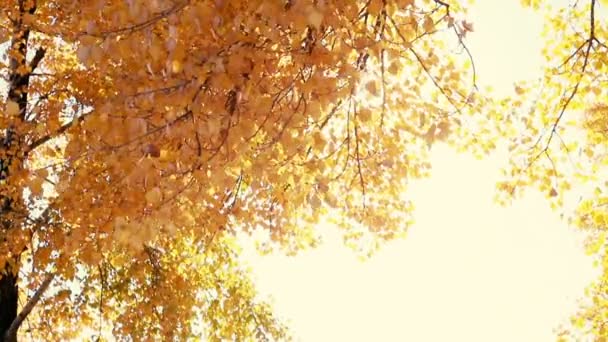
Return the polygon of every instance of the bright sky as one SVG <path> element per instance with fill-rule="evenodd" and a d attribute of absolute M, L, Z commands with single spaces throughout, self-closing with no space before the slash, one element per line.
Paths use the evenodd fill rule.
<path fill-rule="evenodd" d="M 507 209 L 491 204 L 500 164 L 507 160 L 504 154 L 480 161 L 439 146 L 433 148 L 433 178 L 415 183 L 409 193 L 416 206 L 416 221 L 407 238 L 387 245 L 368 262 L 361 263 L 329 227 L 318 227 L 329 232 L 324 245 L 294 258 L 277 255 L 262 257 L 248 250 L 245 257 L 250 262 L 262 294 L 272 295 L 278 314 L 290 320 L 296 338 L 302 341 L 406 341 L 531 342 L 554 341 L 553 330 L 573 313 L 577 299 L 582 297 L 584 288 L 595 276 L 590 259 L 584 255 L 580 236 L 552 212 L 541 195 L 533 193 Z M 474 22 L 475 33 L 469 38 L 481 83 L 490 84 L 498 91 L 511 91 L 513 81 L 538 76 L 541 20 L 534 14 L 520 8 L 517 0 L 479 0 L 468 19 Z"/>

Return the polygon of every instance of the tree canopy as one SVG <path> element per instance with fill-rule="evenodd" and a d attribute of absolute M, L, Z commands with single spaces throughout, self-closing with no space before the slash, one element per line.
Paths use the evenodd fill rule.
<path fill-rule="evenodd" d="M 552 2 L 540 0 L 523 0 L 522 4 L 542 13 L 545 19 L 543 56 L 545 65 L 542 77 L 537 80 L 524 80 L 516 86 L 516 97 L 501 100 L 510 108 L 516 108 L 502 121 L 495 120 L 495 124 L 503 127 L 501 138 L 507 138 L 511 155 L 510 165 L 505 171 L 505 180 L 498 185 L 500 202 L 504 202 L 519 195 L 527 188 L 533 187 L 545 193 L 552 206 L 562 211 L 572 224 L 588 232 L 587 251 L 595 256 L 597 265 L 602 269 L 602 276 L 586 290 L 588 297 L 570 324 L 566 324 L 559 333 L 559 338 L 565 341 L 587 339 L 602 341 L 608 339 L 608 330 L 605 324 L 608 313 L 608 259 L 605 236 L 608 225 L 607 196 L 608 182 L 605 176 L 608 164 L 608 116 L 605 83 L 608 79 L 608 30 L 606 12 L 608 1 L 602 0 Z"/>
<path fill-rule="evenodd" d="M 562 206 L 570 189 L 592 188 L 571 218 L 581 227 L 593 231 L 590 248 L 605 265 L 604 231 L 607 221 L 605 183 L 598 173 L 608 162 L 605 128 L 608 120 L 602 85 L 606 64 L 605 26 L 600 17 L 602 1 L 590 0 L 557 6 L 549 1 L 523 1 L 524 5 L 546 12 L 546 71 L 542 79 L 518 83 L 514 97 L 501 99 L 477 87 L 475 64 L 465 42 L 473 30 L 464 1 L 418 0 L 6 0 L 0 16 L 0 38 L 5 50 L 0 66 L 3 75 L 0 156 L 0 336 L 9 342 L 18 338 L 56 340 L 80 337 L 135 339 L 278 340 L 289 339 L 288 329 L 257 294 L 246 269 L 239 263 L 235 234 L 261 232 L 260 252 L 280 250 L 289 254 L 318 243 L 318 219 L 329 214 L 342 230 L 347 244 L 365 256 L 377 249 L 382 242 L 403 236 L 412 221 L 412 205 L 406 197 L 408 181 L 429 175 L 428 150 L 439 141 L 482 156 L 507 140 L 513 157 L 503 183 L 498 185 L 503 203 L 529 186 L 543 190 L 556 208 Z M 593 305 L 586 306 L 561 335 L 565 338 L 587 333 L 604 339 L 603 317 L 607 311 L 605 276 L 589 290 Z"/>
<path fill-rule="evenodd" d="M 400 197 L 409 179 L 427 175 L 429 166 L 426 158 L 428 145 L 457 133 L 466 117 L 476 112 L 474 73 L 469 55 L 454 53 L 453 49 L 467 50 L 463 40 L 472 27 L 459 17 L 464 8 L 440 1 L 230 1 L 176 0 L 134 1 L 8 0 L 0 17 L 1 37 L 9 43 L 2 68 L 7 80 L 2 119 L 2 228 L 0 296 L 0 334 L 10 341 L 32 307 L 30 337 L 61 339 L 111 330 L 116 338 L 181 338 L 204 335 L 208 340 L 282 338 L 286 331 L 257 297 L 246 273 L 234 259 L 234 232 L 264 231 L 268 237 L 259 243 L 263 251 L 279 248 L 291 253 L 316 243 L 315 224 L 323 213 L 335 211 L 349 243 L 363 254 L 376 249 L 379 242 L 403 235 L 410 220 L 410 203 Z M 28 302 L 17 317 L 18 293 Z"/>

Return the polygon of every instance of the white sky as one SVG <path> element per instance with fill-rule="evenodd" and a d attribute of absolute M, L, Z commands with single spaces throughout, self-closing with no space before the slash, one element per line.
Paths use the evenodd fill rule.
<path fill-rule="evenodd" d="M 499 166 L 507 160 L 505 154 L 479 161 L 468 155 L 460 155 L 436 145 L 433 154 L 433 178 L 414 184 L 409 194 L 416 205 L 416 223 L 410 230 L 407 239 L 388 244 L 368 262 L 362 264 L 329 227 L 318 227 L 328 232 L 325 245 L 293 258 L 277 255 L 262 257 L 248 249 L 244 256 L 252 264 L 261 293 L 272 295 L 278 314 L 290 320 L 296 338 L 302 341 L 468 341 L 513 341 L 524 342 L 554 341 L 553 329 L 571 315 L 585 287 L 595 277 L 590 258 L 584 255 L 580 237 L 552 212 L 541 195 L 532 193 L 509 208 L 501 208 L 492 204 L 494 185 L 499 176 Z M 513 81 L 539 75 L 541 19 L 537 16 L 520 8 L 517 0 L 480 0 L 468 18 L 474 22 L 475 32 L 469 39 L 481 83 L 490 84 L 498 91 L 511 91 Z"/>

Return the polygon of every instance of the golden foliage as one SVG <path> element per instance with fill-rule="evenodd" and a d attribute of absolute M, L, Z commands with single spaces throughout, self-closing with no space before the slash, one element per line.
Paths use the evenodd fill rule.
<path fill-rule="evenodd" d="M 606 172 L 608 168 L 607 140 L 608 116 L 606 97 L 608 34 L 605 13 L 601 8 L 607 2 L 598 0 L 576 1 L 569 5 L 556 5 L 553 1 L 529 0 L 521 2 L 545 14 L 545 45 L 542 51 L 545 61 L 545 69 L 542 79 L 518 83 L 513 97 L 502 101 L 503 108 L 509 108 L 510 113 L 504 117 L 492 116 L 489 120 L 498 123 L 499 137 L 508 139 L 511 158 L 509 167 L 504 170 L 505 180 L 498 185 L 498 201 L 505 203 L 514 195 L 519 197 L 526 188 L 533 187 L 545 193 L 553 208 L 562 209 L 571 222 L 588 233 L 587 251 L 595 257 L 603 275 L 587 291 L 587 299 L 582 302 L 580 311 L 559 332 L 558 339 L 564 341 L 596 340 L 603 341 L 608 340 L 608 331 L 605 326 L 608 309 L 607 301 L 608 265 L 605 234 L 608 222 Z M 567 210 L 573 206 L 578 208 L 573 212 Z"/>
<path fill-rule="evenodd" d="M 1 36 L 11 40 L 7 60 L 1 64 L 10 77 L 1 125 L 11 143 L 4 146 L 1 157 L 7 168 L 2 180 L 2 198 L 11 201 L 2 214 L 9 218 L 0 247 L 0 267 L 9 272 L 21 269 L 20 285 L 33 290 L 45 272 L 55 272 L 57 281 L 33 316 L 42 318 L 33 333 L 45 339 L 73 338 L 85 327 L 135 339 L 185 337 L 202 333 L 209 339 L 284 339 L 285 330 L 257 300 L 250 282 L 234 258 L 232 236 L 238 231 L 264 230 L 270 238 L 262 244 L 292 253 L 316 243 L 314 228 L 322 215 L 333 215 L 351 245 L 366 254 L 380 242 L 403 235 L 409 223 L 411 204 L 401 197 L 409 179 L 428 175 L 427 149 L 438 140 L 467 147 L 472 141 L 462 128 L 487 103 L 475 97 L 474 71 L 467 55 L 452 54 L 454 43 L 467 51 L 463 39 L 473 25 L 454 19 L 465 10 L 457 2 L 396 0 L 351 1 L 275 0 L 132 0 L 128 1 L 6 0 L 0 19 Z M 479 153 L 490 150 L 492 143 L 475 145 Z M 365 250 L 362 241 L 373 241 Z"/>

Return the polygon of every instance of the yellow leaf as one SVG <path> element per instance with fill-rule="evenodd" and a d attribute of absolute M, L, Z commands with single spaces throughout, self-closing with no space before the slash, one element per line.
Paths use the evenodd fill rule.
<path fill-rule="evenodd" d="M 371 80 L 366 84 L 366 88 L 368 92 L 374 96 L 377 96 L 378 94 L 378 90 L 377 85 L 375 80 Z"/>
<path fill-rule="evenodd" d="M 182 71 L 183 67 L 183 65 L 181 61 L 177 60 L 173 60 L 171 64 L 171 72 L 175 74 L 176 74 Z"/>
<path fill-rule="evenodd" d="M 156 205 L 160 203 L 162 200 L 162 192 L 158 187 L 154 187 L 154 188 L 145 193 L 145 198 L 148 204 L 152 205 Z"/>
<path fill-rule="evenodd" d="M 401 67 L 400 63 L 396 62 L 398 61 L 392 61 L 387 70 L 390 74 L 396 75 L 400 71 Z"/>
<path fill-rule="evenodd" d="M 325 140 L 320 132 L 319 133 L 318 131 L 313 134 L 313 140 L 314 148 L 317 150 L 323 150 L 326 144 Z"/>
<path fill-rule="evenodd" d="M 76 53 L 78 58 L 81 63 L 87 65 L 89 61 L 91 54 L 91 47 L 86 45 L 81 44 L 78 48 Z"/>
<path fill-rule="evenodd" d="M 14 102 L 15 101 L 8 100 L 6 104 L 6 114 L 9 116 L 14 116 L 19 114 L 19 112 L 20 112 L 18 103 Z"/>
<path fill-rule="evenodd" d="M 549 195 L 550 197 L 554 197 L 558 196 L 558 193 L 556 189 L 555 188 L 551 188 L 550 193 L 549 191 Z"/>
<path fill-rule="evenodd" d="M 414 5 L 414 0 L 397 0 L 397 3 L 400 9 L 405 9 L 406 7 Z"/>
<path fill-rule="evenodd" d="M 33 177 L 29 183 L 28 183 L 30 190 L 34 196 L 40 197 L 42 195 L 43 191 L 43 187 L 44 179 L 41 177 Z"/>
<path fill-rule="evenodd" d="M 317 29 L 319 29 L 322 23 L 323 19 L 323 14 L 314 8 L 311 8 L 311 9 L 308 14 L 307 19 L 308 19 L 308 23 Z"/>
<path fill-rule="evenodd" d="M 473 23 L 467 21 L 463 21 L 462 23 L 463 29 L 467 32 L 473 32 L 474 30 Z"/>
<path fill-rule="evenodd" d="M 371 110 L 367 108 L 362 108 L 357 114 L 357 118 L 362 122 L 368 122 L 371 118 L 372 114 Z"/>
<path fill-rule="evenodd" d="M 423 23 L 423 29 L 427 32 L 431 32 L 434 30 L 435 26 L 435 24 L 431 16 L 426 16 Z"/>

